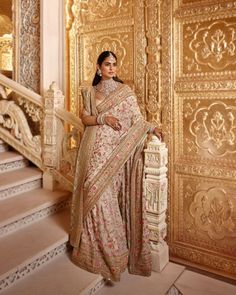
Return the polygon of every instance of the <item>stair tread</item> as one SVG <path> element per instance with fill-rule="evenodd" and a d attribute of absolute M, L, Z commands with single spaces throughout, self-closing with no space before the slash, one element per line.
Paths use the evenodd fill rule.
<path fill-rule="evenodd" d="M 0 191 L 16 185 L 17 185 L 30 181 L 34 180 L 39 179 L 42 177 L 42 171 L 36 167 L 25 167 L 19 169 L 7 172 L 1 174 L 0 179 Z"/>
<path fill-rule="evenodd" d="M 17 152 L 13 151 L 7 151 L 0 153 L 0 164 L 8 163 L 11 162 L 19 160 L 23 160 L 24 158 L 24 156 L 23 156 Z"/>
<path fill-rule="evenodd" d="M 46 252 L 51 250 L 67 241 L 68 240 L 69 224 L 69 210 L 65 210 L 45 218 L 28 226 L 0 239 L 0 276 L 9 272 L 28 262 Z"/>
<path fill-rule="evenodd" d="M 30 275 L 4 291 L 0 294 L 7 295 L 33 295 L 42 295 L 40 294 L 49 295 L 78 295 L 85 290 L 90 286 L 90 288 L 100 281 L 101 277 L 83 270 L 73 264 L 67 254 L 62 254 L 47 264 Z"/>
<path fill-rule="evenodd" d="M 30 214 L 34 212 L 42 209 L 68 198 L 70 193 L 69 192 L 60 190 L 56 191 L 52 191 L 41 188 L 35 189 L 15 196 L 11 198 L 1 201 L 0 212 L 0 226 L 3 226 Z"/>

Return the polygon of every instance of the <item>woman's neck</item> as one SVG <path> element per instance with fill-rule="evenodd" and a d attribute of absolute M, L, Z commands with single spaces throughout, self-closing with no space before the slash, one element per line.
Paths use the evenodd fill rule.
<path fill-rule="evenodd" d="M 104 96 L 108 96 L 110 93 L 116 89 L 119 83 L 117 82 L 112 78 L 110 79 L 101 79 L 101 80 L 96 86 L 96 90 L 102 93 Z"/>

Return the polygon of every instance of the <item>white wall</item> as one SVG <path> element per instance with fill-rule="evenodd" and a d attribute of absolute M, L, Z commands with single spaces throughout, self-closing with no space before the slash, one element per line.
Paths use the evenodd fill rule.
<path fill-rule="evenodd" d="M 40 4 L 41 42 L 41 93 L 43 94 L 45 90 L 47 90 L 52 81 L 56 81 L 60 89 L 64 92 L 65 83 L 64 80 L 64 55 L 65 49 L 64 12 L 64 0 L 40 0 Z"/>

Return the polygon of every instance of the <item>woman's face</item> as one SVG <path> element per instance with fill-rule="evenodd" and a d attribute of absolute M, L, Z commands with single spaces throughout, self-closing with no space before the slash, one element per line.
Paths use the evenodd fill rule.
<path fill-rule="evenodd" d="M 117 62 L 115 58 L 111 55 L 110 56 L 105 58 L 106 59 L 102 62 L 101 66 L 98 66 L 98 67 L 101 71 L 102 79 L 106 79 L 105 80 L 113 78 L 115 75 L 116 77 L 117 66 Z"/>

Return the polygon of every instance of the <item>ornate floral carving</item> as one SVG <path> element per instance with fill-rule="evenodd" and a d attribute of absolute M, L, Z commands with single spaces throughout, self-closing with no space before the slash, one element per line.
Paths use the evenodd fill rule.
<path fill-rule="evenodd" d="M 125 1 L 119 0 L 102 0 L 104 1 L 98 0 L 88 0 L 87 3 L 89 12 L 90 12 L 97 16 L 102 17 L 107 17 L 114 14 L 115 13 L 117 13 L 117 11 Z"/>
<path fill-rule="evenodd" d="M 194 17 L 195 20 L 197 15 L 198 16 L 202 17 L 203 15 L 207 15 L 205 16 L 208 17 L 214 13 L 228 13 L 234 9 L 236 8 L 236 1 L 228 1 L 230 2 L 223 1 L 220 3 L 215 3 L 211 4 L 211 5 L 204 0 L 202 0 L 200 4 L 201 5 L 197 5 L 188 7 L 182 7 L 177 9 L 174 14 L 176 18 L 193 17 Z M 195 1 L 191 0 L 191 3 Z"/>
<path fill-rule="evenodd" d="M 236 48 L 236 22 L 235 15 L 236 1 L 214 1 L 182 0 L 173 4 L 176 9 L 170 17 L 172 23 L 172 42 L 167 43 L 173 48 L 168 50 L 175 57 L 169 56 L 169 70 L 175 82 L 175 92 L 169 94 L 171 107 L 170 121 L 165 120 L 169 125 L 172 135 L 169 168 L 170 172 L 169 177 L 171 184 L 169 188 L 171 213 L 168 231 L 168 236 L 172 259 L 187 264 L 192 265 L 228 276 L 235 276 L 235 231 L 236 221 L 235 216 L 236 206 L 233 182 L 236 176 L 235 168 L 236 134 L 235 114 L 236 106 L 233 98 L 236 89 L 235 78 Z M 166 79 L 163 84 L 165 88 L 162 93 L 165 97 L 172 82 Z M 165 45 L 168 38 L 163 35 L 163 53 L 168 49 Z M 167 63 L 166 55 L 164 55 L 163 66 Z"/>
<path fill-rule="evenodd" d="M 235 228 L 236 230 L 236 219 L 234 218 L 235 210 L 229 194 L 227 194 L 225 190 L 220 188 L 215 187 L 208 190 L 199 191 L 194 195 L 194 199 L 189 208 L 191 216 L 194 218 L 195 226 L 199 229 L 207 232 L 210 238 L 214 239 L 222 239 L 225 237 L 236 237 Z"/>
<path fill-rule="evenodd" d="M 194 34 L 194 38 L 190 41 L 189 47 L 192 51 L 194 53 L 194 57 L 197 63 L 201 65 L 206 65 L 215 70 L 221 70 L 225 69 L 229 65 L 234 65 L 236 62 L 236 24 L 228 23 L 224 21 L 217 21 L 206 27 L 200 26 Z M 192 69 L 188 67 L 189 72 Z"/>
<path fill-rule="evenodd" d="M 37 122 L 41 121 L 43 117 L 42 108 L 29 101 L 22 97 L 19 97 L 18 100 L 20 105 L 23 105 L 27 114 L 32 118 L 33 122 Z"/>
<path fill-rule="evenodd" d="M 213 166 L 209 167 L 209 165 L 205 164 L 199 164 L 201 165 L 195 164 L 185 163 L 183 164 L 176 164 L 176 172 L 184 174 L 188 174 L 201 176 L 218 178 L 223 179 L 235 179 L 236 177 L 236 170 L 232 168 L 222 167 L 221 163 L 217 163 L 220 167 L 216 166 L 218 167 Z"/>
<path fill-rule="evenodd" d="M 195 263 L 199 266 L 200 265 L 204 265 L 205 269 L 207 268 L 211 270 L 213 269 L 217 271 L 218 275 L 220 271 L 220 273 L 225 276 L 226 275 L 233 277 L 235 277 L 236 262 L 233 259 L 225 257 L 220 257 L 208 251 L 203 251 L 195 249 L 189 248 L 184 248 L 180 246 L 176 245 L 171 245 L 170 248 L 171 254 L 175 257 L 183 261 L 192 261 L 190 262 Z"/>
<path fill-rule="evenodd" d="M 209 80 L 201 81 L 177 81 L 175 84 L 175 91 L 178 92 L 183 92 L 202 91 L 226 91 L 235 90 L 236 88 L 236 81 L 234 80 L 222 80 L 218 81 L 214 79 L 214 81 L 207 81 Z"/>
<path fill-rule="evenodd" d="M 12 101 L 5 100 L 1 100 L 0 103 L 0 125 L 2 125 L 5 129 L 9 130 L 9 135 L 13 136 L 15 138 L 23 145 L 30 149 L 33 153 L 37 155 L 41 155 L 41 139 L 40 135 L 33 136 L 28 125 L 27 119 L 26 119 L 24 114 L 20 108 Z"/>
<path fill-rule="evenodd" d="M 160 23 L 161 1 L 153 1 L 147 0 L 145 4 L 146 8 L 145 10 L 146 24 L 146 31 L 147 45 L 146 49 L 147 55 L 147 64 L 146 68 L 147 76 L 147 91 L 148 91 L 146 107 L 147 112 L 149 121 L 155 122 L 156 124 L 160 125 L 160 103 L 161 97 L 159 84 L 160 82 L 161 58 L 161 42 Z"/>
<path fill-rule="evenodd" d="M 157 138 L 153 136 L 151 141 L 147 144 L 147 148 L 145 150 L 145 173 L 146 175 L 144 185 L 144 190 L 146 198 L 146 205 L 147 213 L 148 225 L 150 232 L 150 237 L 152 250 L 158 253 L 160 260 L 162 255 L 158 251 L 162 244 L 164 248 L 168 248 L 164 241 L 167 233 L 166 217 L 167 201 L 167 181 L 166 174 L 167 154 L 167 150 L 164 144 L 160 142 Z M 159 270 L 161 267 L 159 264 Z M 163 257 L 162 259 L 167 259 Z M 168 261 L 165 261 L 166 264 Z"/>
<path fill-rule="evenodd" d="M 197 108 L 200 103 L 199 99 L 198 101 L 195 102 L 194 105 L 189 102 L 184 104 L 184 111 L 183 109 L 184 117 L 187 118 L 189 116 L 191 116 Z"/>
<path fill-rule="evenodd" d="M 222 156 L 228 153 L 236 153 L 236 125 L 235 121 L 236 113 L 235 107 L 231 107 L 226 105 L 222 102 L 214 102 L 207 107 L 203 107 L 198 109 L 195 114 L 193 120 L 190 124 L 190 131 L 194 137 L 196 145 L 201 149 L 205 149 L 211 154 L 215 156 Z"/>
<path fill-rule="evenodd" d="M 15 45 L 16 49 L 15 60 L 15 66 L 16 80 L 21 84 L 33 90 L 38 93 L 40 89 L 40 0 L 34 0 L 30 1 L 26 0 L 20 0 L 20 4 L 14 7 L 19 11 L 15 15 L 16 18 L 19 14 L 19 19 L 16 19 L 17 28 L 15 26 Z"/>
<path fill-rule="evenodd" d="M 131 12 L 131 5 L 130 1 L 126 0 L 87 0 L 87 2 L 82 2 L 81 0 L 81 18 L 83 23 L 87 21 L 93 21 L 98 19 L 109 18 L 115 18 L 121 15 L 123 16 L 126 15 Z"/>

